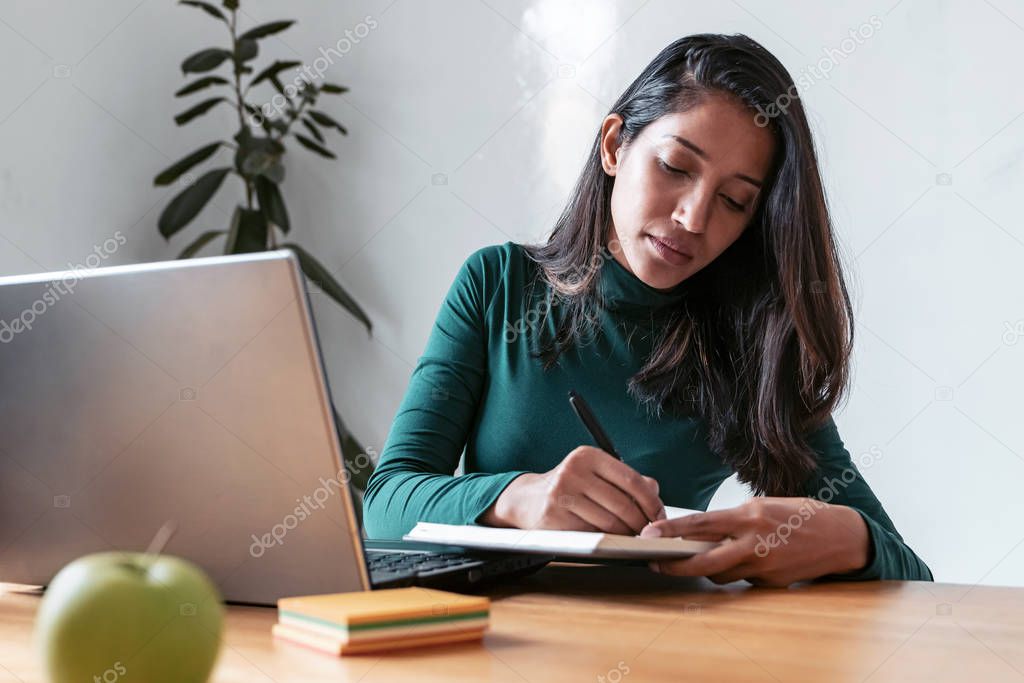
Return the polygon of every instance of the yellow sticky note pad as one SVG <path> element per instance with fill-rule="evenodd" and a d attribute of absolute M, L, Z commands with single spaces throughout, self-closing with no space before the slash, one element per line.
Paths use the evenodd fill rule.
<path fill-rule="evenodd" d="M 382 622 L 406 622 L 419 619 L 443 620 L 447 618 L 471 615 L 485 615 L 489 612 L 490 600 L 484 596 L 468 596 L 440 590 L 418 587 L 405 587 L 389 589 L 282 598 L 277 602 L 279 614 L 299 615 L 345 628 Z"/>
<path fill-rule="evenodd" d="M 375 652 L 480 639 L 489 625 L 489 598 L 418 587 L 407 587 L 372 591 L 328 594 L 283 598 L 278 601 L 278 623 L 273 626 L 273 635 L 277 639 L 335 655 Z"/>

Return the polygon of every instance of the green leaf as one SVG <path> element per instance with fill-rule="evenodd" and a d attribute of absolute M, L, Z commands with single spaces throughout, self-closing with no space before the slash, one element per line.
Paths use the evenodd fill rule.
<path fill-rule="evenodd" d="M 241 170 L 245 176 L 255 176 L 262 173 L 276 163 L 277 158 L 263 150 L 252 150 L 242 158 L 241 165 Z"/>
<path fill-rule="evenodd" d="M 230 51 L 219 48 L 209 48 L 195 53 L 184 60 L 181 66 L 183 73 L 198 73 L 213 70 L 226 60 L 232 56 Z"/>
<path fill-rule="evenodd" d="M 335 159 L 336 155 L 334 153 L 310 139 L 296 133 L 295 136 L 299 143 L 305 147 L 327 158 Z"/>
<path fill-rule="evenodd" d="M 260 108 L 247 102 L 243 102 L 243 105 L 246 111 L 250 116 L 250 123 L 254 125 L 258 122 L 258 125 L 266 131 L 269 132 L 269 119 Z M 248 125 L 242 129 L 248 133 Z"/>
<path fill-rule="evenodd" d="M 239 39 L 258 39 L 283 31 L 295 23 L 293 20 L 284 20 L 267 23 L 253 28 L 241 35 Z"/>
<path fill-rule="evenodd" d="M 260 176 L 265 178 L 278 185 L 284 180 L 285 174 L 285 167 L 279 162 L 262 172 Z"/>
<path fill-rule="evenodd" d="M 160 173 L 154 180 L 154 186 L 165 186 L 172 183 L 188 170 L 207 159 L 215 153 L 222 143 L 216 142 L 203 147 L 177 162 Z"/>
<path fill-rule="evenodd" d="M 238 142 L 235 158 L 236 169 L 246 177 L 264 174 L 276 176 L 279 172 L 270 170 L 276 166 L 280 166 L 279 161 L 285 150 L 284 146 L 280 141 L 265 137 L 256 137 L 248 129 L 238 134 L 235 138 Z"/>
<path fill-rule="evenodd" d="M 325 83 L 321 85 L 320 90 L 323 92 L 333 94 L 341 94 L 349 91 L 348 87 L 341 86 L 330 83 Z"/>
<path fill-rule="evenodd" d="M 248 126 L 240 128 L 239 132 L 232 138 L 241 146 L 249 145 L 254 138 L 251 130 Z M 257 108 L 245 102 L 245 107 L 250 113 L 259 111 Z"/>
<path fill-rule="evenodd" d="M 222 97 L 216 97 L 204 101 L 181 113 L 174 117 L 176 124 L 180 126 L 197 117 L 203 114 L 220 102 L 228 101 Z"/>
<path fill-rule="evenodd" d="M 278 93 L 287 98 L 288 96 L 285 92 L 285 86 L 280 80 L 276 73 L 275 75 L 269 76 L 269 79 Z"/>
<path fill-rule="evenodd" d="M 259 175 L 279 183 L 285 179 L 285 168 L 281 162 L 281 158 L 285 153 L 285 146 L 280 140 L 267 136 L 257 138 L 247 126 L 233 137 L 240 143 L 234 155 L 234 167 L 241 174 L 249 178 Z M 267 121 L 263 119 L 264 129 L 268 129 L 279 124 L 278 120 Z"/>
<path fill-rule="evenodd" d="M 175 93 L 175 97 L 181 97 L 198 91 L 206 88 L 212 85 L 223 84 L 229 84 L 229 81 L 219 76 L 208 76 L 199 79 L 185 86 Z"/>
<path fill-rule="evenodd" d="M 237 43 L 234 55 L 234 61 L 239 65 L 256 57 L 258 53 L 258 45 L 255 40 L 239 39 Z"/>
<path fill-rule="evenodd" d="M 283 198 L 280 192 L 278 185 L 265 177 L 261 176 L 256 179 L 256 185 L 257 195 L 261 210 L 267 221 L 275 225 L 286 234 L 290 228 L 290 223 Z"/>
<path fill-rule="evenodd" d="M 255 148 L 263 149 L 272 154 L 279 156 L 284 154 L 286 150 L 283 144 L 278 140 L 268 137 L 254 137 L 247 143 Z"/>
<path fill-rule="evenodd" d="M 262 149 L 251 149 L 241 161 L 241 170 L 246 177 L 264 176 L 275 182 L 282 182 L 284 174 L 284 168 L 280 161 L 281 155 Z"/>
<path fill-rule="evenodd" d="M 281 248 L 289 248 L 293 250 L 298 258 L 301 267 L 307 278 L 364 324 L 368 332 L 372 334 L 372 324 L 363 310 L 355 301 L 342 287 L 328 270 L 323 266 L 309 253 L 302 247 L 294 243 L 286 243 Z"/>
<path fill-rule="evenodd" d="M 227 174 L 232 170 L 228 168 L 220 168 L 208 172 L 201 177 L 192 185 L 181 192 L 165 208 L 158 219 L 158 227 L 161 234 L 168 239 L 192 220 L 201 210 L 218 190 Z"/>
<path fill-rule="evenodd" d="M 285 153 L 285 145 L 281 143 L 281 140 L 276 140 L 270 137 L 257 137 L 250 132 L 243 135 L 237 135 L 236 138 L 239 143 L 239 151 L 244 155 L 257 150 L 276 157 L 279 157 Z"/>
<path fill-rule="evenodd" d="M 190 258 L 194 255 L 207 244 L 221 235 L 227 232 L 223 230 L 206 231 L 201 235 L 181 252 L 178 256 L 179 259 L 183 259 Z"/>
<path fill-rule="evenodd" d="M 287 133 L 288 128 L 288 124 L 281 118 L 271 119 L 268 125 L 271 128 L 278 131 L 282 136 Z"/>
<path fill-rule="evenodd" d="M 268 227 L 265 219 L 261 211 L 257 209 L 252 210 L 236 207 L 232 220 L 231 227 L 225 249 L 225 253 L 232 254 L 265 251 L 267 247 L 267 241 Z"/>
<path fill-rule="evenodd" d="M 347 130 L 342 125 L 326 114 L 317 110 L 309 110 L 308 114 L 317 123 L 323 126 L 337 129 L 342 134 L 347 135 Z"/>
<path fill-rule="evenodd" d="M 249 87 L 254 86 L 286 69 L 298 67 L 303 64 L 298 61 L 275 61 L 255 76 L 251 82 Z"/>
<path fill-rule="evenodd" d="M 374 470 L 374 465 L 368 454 L 354 435 L 347 427 L 340 415 L 332 405 L 332 409 L 343 457 L 350 475 L 350 483 L 358 492 L 364 492 L 368 481 Z M 361 453 L 365 456 L 367 462 L 362 468 L 357 460 Z"/>
<path fill-rule="evenodd" d="M 209 3 L 196 0 L 180 0 L 179 4 L 195 7 L 201 9 L 208 14 L 223 21 L 227 22 L 227 20 L 223 13 L 216 7 Z"/>
<path fill-rule="evenodd" d="M 223 0 L 223 6 L 227 9 L 232 11 L 236 11 L 239 6 L 238 0 Z"/>
<path fill-rule="evenodd" d="M 304 118 L 301 122 L 311 134 L 319 143 L 323 144 L 325 140 L 321 132 L 308 118 Z"/>

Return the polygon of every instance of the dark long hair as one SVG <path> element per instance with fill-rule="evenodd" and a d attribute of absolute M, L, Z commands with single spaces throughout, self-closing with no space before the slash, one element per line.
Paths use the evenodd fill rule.
<path fill-rule="evenodd" d="M 654 413 L 699 417 L 705 422 L 708 444 L 759 495 L 800 495 L 818 464 L 805 436 L 825 422 L 846 391 L 853 338 L 853 312 L 836 247 L 810 129 L 790 74 L 772 54 L 746 35 L 701 34 L 680 38 L 661 51 L 610 108 L 623 119 L 618 143 L 627 145 L 658 117 L 696 107 L 710 94 L 727 94 L 749 109 L 756 124 L 769 127 L 777 150 L 767 182 L 749 223 L 738 239 L 711 263 L 686 280 L 687 296 L 671 310 L 650 356 L 629 382 L 628 393 Z M 523 245 L 543 280 L 562 303 L 553 334 L 543 335 L 536 355 L 550 369 L 565 350 L 581 339 L 597 316 L 599 263 L 609 257 L 610 200 L 614 179 L 601 167 L 599 130 L 571 198 L 545 244 Z"/>

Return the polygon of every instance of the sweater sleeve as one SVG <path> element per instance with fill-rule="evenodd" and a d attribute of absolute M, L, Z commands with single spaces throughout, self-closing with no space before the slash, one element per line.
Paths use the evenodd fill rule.
<path fill-rule="evenodd" d="M 929 568 L 904 541 L 878 500 L 852 460 L 839 435 L 834 419 L 830 416 L 823 426 L 808 436 L 808 443 L 818 454 L 819 466 L 815 475 L 810 478 L 807 490 L 808 496 L 833 504 L 849 506 L 860 514 L 867 526 L 870 538 L 869 562 L 862 569 L 847 573 L 829 575 L 821 578 L 831 580 L 858 580 L 883 579 L 932 581 L 933 577 Z"/>
<path fill-rule="evenodd" d="M 474 252 L 464 261 L 439 310 L 423 355 L 419 358 L 383 448 L 377 467 L 369 480 L 364 499 L 364 522 L 369 538 L 399 539 L 420 521 L 456 524 L 474 524 L 521 471 L 495 473 L 472 473 L 453 476 L 466 443 L 487 379 L 487 336 L 485 320 L 490 303 L 503 285 L 502 247 L 493 245 Z"/>

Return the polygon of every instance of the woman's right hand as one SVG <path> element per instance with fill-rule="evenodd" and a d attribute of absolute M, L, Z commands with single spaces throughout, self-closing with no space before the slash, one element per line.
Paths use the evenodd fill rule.
<path fill-rule="evenodd" d="M 526 473 L 514 479 L 479 519 L 481 523 L 491 526 L 531 529 L 554 529 L 596 531 L 629 535 L 638 534 L 648 521 L 665 518 L 665 508 L 658 495 L 659 489 L 656 479 L 642 475 L 621 461 L 598 448 L 590 446 L 579 446 L 571 452 L 554 468 L 544 473 Z"/>

